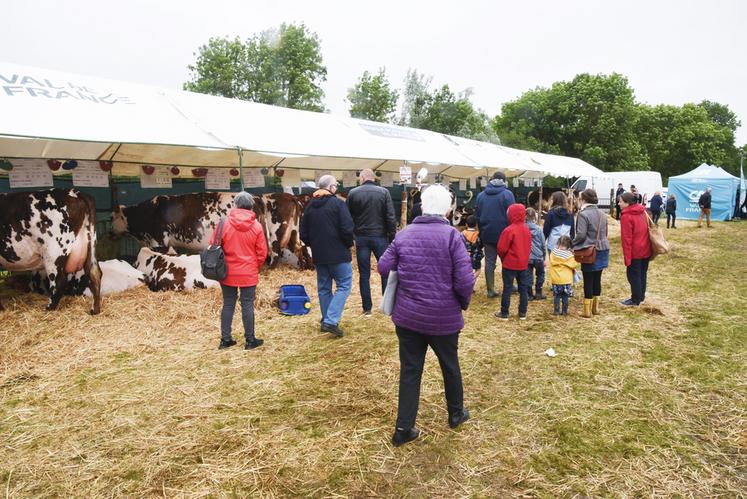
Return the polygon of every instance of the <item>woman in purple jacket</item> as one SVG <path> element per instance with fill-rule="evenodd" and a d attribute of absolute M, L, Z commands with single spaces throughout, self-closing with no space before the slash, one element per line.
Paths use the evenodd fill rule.
<path fill-rule="evenodd" d="M 392 270 L 398 271 L 399 280 L 392 317 L 399 341 L 400 369 L 398 416 L 392 442 L 395 447 L 418 438 L 419 432 L 415 425 L 419 402 L 421 379 L 428 345 L 435 351 L 443 374 L 450 428 L 455 428 L 469 419 L 470 415 L 463 405 L 463 389 L 458 357 L 458 336 L 465 323 L 461 312 L 468 308 L 475 281 L 469 257 L 459 232 L 451 226 L 445 217 L 451 206 L 451 194 L 441 185 L 433 185 L 425 190 L 421 195 L 423 215 L 416 218 L 411 225 L 399 232 L 377 264 L 379 272 L 385 276 Z"/>

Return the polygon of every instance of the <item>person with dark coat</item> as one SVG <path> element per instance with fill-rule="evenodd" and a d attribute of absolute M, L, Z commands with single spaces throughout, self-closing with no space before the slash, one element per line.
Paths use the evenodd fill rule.
<path fill-rule="evenodd" d="M 259 269 L 265 262 L 268 251 L 265 235 L 261 225 L 256 219 L 256 215 L 253 210 L 254 202 L 253 198 L 249 193 L 241 192 L 234 197 L 234 207 L 223 222 L 222 230 L 216 227 L 211 240 L 221 245 L 224 251 L 227 270 L 227 276 L 220 282 L 223 299 L 223 305 L 221 313 L 221 333 L 220 350 L 237 344 L 231 333 L 233 316 L 240 291 L 240 299 L 245 340 L 245 349 L 250 350 L 261 346 L 265 341 L 255 337 L 254 304 L 256 288 L 259 281 Z"/>
<path fill-rule="evenodd" d="M 620 204 L 619 206 L 619 201 L 622 195 L 625 191 L 625 190 L 622 183 L 619 183 L 615 195 L 615 205 L 616 213 L 615 217 L 618 221 L 620 219 L 621 211 Z"/>
<path fill-rule="evenodd" d="M 698 221 L 698 228 L 702 227 L 702 223 L 704 215 L 706 218 L 708 228 L 712 228 L 710 215 L 711 215 L 712 192 L 712 188 L 708 187 L 705 192 L 701 195 L 699 199 L 700 215 Z"/>
<path fill-rule="evenodd" d="M 667 228 L 670 228 L 670 220 L 671 222 L 671 228 L 676 229 L 675 223 L 676 219 L 676 211 L 677 207 L 676 198 L 675 194 L 670 194 L 666 202 L 665 212 L 667 215 Z"/>
<path fill-rule="evenodd" d="M 645 299 L 647 284 L 647 273 L 652 250 L 648 227 L 648 222 L 644 206 L 637 203 L 633 193 L 625 193 L 621 201 L 622 213 L 620 225 L 624 262 L 627 268 L 627 276 L 631 290 L 631 297 L 620 302 L 625 306 L 639 306 Z"/>
<path fill-rule="evenodd" d="M 317 285 L 322 318 L 320 330 L 339 337 L 343 337 L 343 331 L 339 326 L 346 300 L 350 293 L 352 280 L 352 258 L 350 248 L 353 244 L 353 236 L 354 224 L 345 202 L 336 197 L 337 181 L 332 175 L 323 175 L 319 181 L 319 187 L 306 207 L 300 222 L 300 236 L 302 241 L 311 248 L 313 261 L 317 272 Z M 332 294 L 332 284 L 334 280 L 337 289 Z"/>
<path fill-rule="evenodd" d="M 475 207 L 475 214 L 478 220 L 478 227 L 484 247 L 485 259 L 485 274 L 488 298 L 497 297 L 494 284 L 497 259 L 496 247 L 502 231 L 509 225 L 507 213 L 508 207 L 515 202 L 514 194 L 507 188 L 505 173 L 496 172 L 485 189 L 477 197 Z"/>
<path fill-rule="evenodd" d="M 531 285 L 530 274 L 528 267 L 532 244 L 531 233 L 525 222 L 526 212 L 524 205 L 516 203 L 510 206 L 508 210 L 510 225 L 502 233 L 497 246 L 497 251 L 501 259 L 503 287 L 500 311 L 494 314 L 502 320 L 508 320 L 513 281 L 518 280 L 519 302 L 519 320 L 525 320 L 528 306 L 528 290 Z"/>
<path fill-rule="evenodd" d="M 362 301 L 363 315 L 370 316 L 372 312 L 372 302 L 370 285 L 371 267 L 370 259 L 372 252 L 378 262 L 389 244 L 395 237 L 397 226 L 392 199 L 388 190 L 375 184 L 375 175 L 371 169 L 363 169 L 360 174 L 361 185 L 353 189 L 348 193 L 347 204 L 354 223 L 355 246 L 359 273 L 359 287 Z M 382 294 L 387 284 L 386 278 L 382 276 Z"/>
<path fill-rule="evenodd" d="M 556 246 L 558 239 L 563 235 L 568 235 L 572 240 L 575 236 L 575 227 L 573 215 L 568 209 L 568 202 L 567 197 L 563 192 L 559 191 L 552 194 L 551 199 L 551 209 L 547 214 L 543 226 L 543 231 L 547 244 L 547 250 L 549 254 Z"/>
<path fill-rule="evenodd" d="M 598 195 L 594 189 L 586 189 L 581 194 L 581 207 L 577 219 L 576 235 L 572 242 L 573 251 L 595 246 L 595 258 L 593 262 L 582 264 L 581 268 L 583 276 L 584 294 L 583 310 L 582 317 L 589 318 L 593 315 L 599 314 L 599 305 L 602 289 L 602 271 L 608 267 L 610 247 L 608 236 L 608 224 L 607 215 L 598 208 Z"/>
<path fill-rule="evenodd" d="M 662 209 L 664 203 L 660 192 L 658 190 L 652 197 L 650 201 L 650 209 L 653 223 L 658 227 L 658 221 L 660 217 Z"/>
<path fill-rule="evenodd" d="M 398 233 L 380 260 L 378 270 L 383 276 L 392 271 L 398 271 L 398 282 L 392 318 L 399 342 L 400 372 L 398 412 L 392 443 L 397 447 L 417 438 L 420 432 L 415 426 L 419 403 L 421 379 L 427 350 L 429 346 L 437 356 L 442 371 L 447 404 L 449 426 L 454 429 L 470 418 L 470 412 L 464 408 L 463 387 L 458 355 L 459 335 L 464 326 L 462 311 L 467 310 L 472 296 L 475 280 L 469 257 L 460 234 L 445 217 L 451 205 L 451 194 L 442 185 L 431 185 L 422 194 L 423 215 L 416 218 L 413 223 Z"/>

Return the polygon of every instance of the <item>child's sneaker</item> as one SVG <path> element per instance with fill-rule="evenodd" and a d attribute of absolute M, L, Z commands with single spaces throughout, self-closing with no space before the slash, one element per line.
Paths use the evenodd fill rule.
<path fill-rule="evenodd" d="M 519 316 L 519 320 L 521 321 L 526 320 L 526 314 L 520 314 Z"/>
<path fill-rule="evenodd" d="M 494 315 L 497 318 L 501 320 L 507 321 L 509 316 L 508 313 L 495 312 Z"/>

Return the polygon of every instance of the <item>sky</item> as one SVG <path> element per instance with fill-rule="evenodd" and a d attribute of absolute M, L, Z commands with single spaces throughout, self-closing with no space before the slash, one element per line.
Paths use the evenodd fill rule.
<path fill-rule="evenodd" d="M 328 70 L 324 103 L 333 114 L 348 114 L 347 91 L 366 69 L 373 72 L 384 66 L 394 87 L 401 87 L 409 67 L 432 77 L 434 85 L 448 84 L 453 91 L 472 89 L 472 101 L 491 116 L 500 113 L 502 103 L 516 99 L 526 90 L 573 78 L 577 73 L 620 73 L 626 76 L 640 103 L 681 105 L 706 99 L 728 105 L 744 124 L 737 131 L 737 145 L 747 144 L 747 2 L 740 0 L 680 1 L 658 0 L 616 2 L 587 0 L 483 1 L 400 1 L 380 0 L 376 2 L 288 0 L 284 1 L 106 0 L 12 0 L 4 2 L 0 38 L 0 61 L 178 89 L 190 78 L 187 66 L 195 61 L 197 49 L 211 37 L 247 37 L 285 22 L 303 23 L 321 38 L 323 58 Z"/>

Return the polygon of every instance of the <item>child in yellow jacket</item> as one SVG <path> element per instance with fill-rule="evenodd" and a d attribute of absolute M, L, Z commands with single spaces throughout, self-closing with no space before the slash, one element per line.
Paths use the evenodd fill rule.
<path fill-rule="evenodd" d="M 563 235 L 558 240 L 555 248 L 551 251 L 549 259 L 550 263 L 550 280 L 553 296 L 554 310 L 553 315 L 568 315 L 568 309 L 569 297 L 573 296 L 573 288 L 574 272 L 580 265 L 575 259 L 571 249 L 572 241 L 567 235 Z M 562 313 L 560 308 L 561 300 L 562 302 Z"/>

